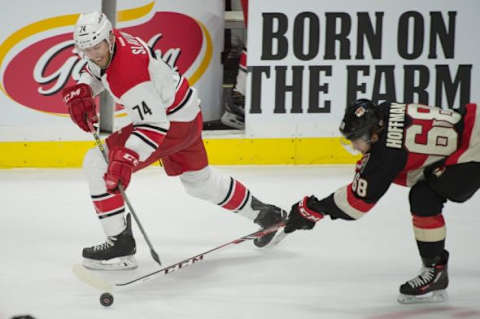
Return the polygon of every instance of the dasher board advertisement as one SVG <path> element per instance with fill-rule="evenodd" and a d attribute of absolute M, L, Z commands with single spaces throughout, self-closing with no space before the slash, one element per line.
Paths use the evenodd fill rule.
<path fill-rule="evenodd" d="M 81 131 L 70 121 L 67 110 L 60 93 L 64 87 L 74 84 L 86 62 L 75 54 L 72 34 L 74 25 L 80 13 L 101 10 L 101 2 L 90 0 L 78 2 L 71 2 L 48 0 L 43 1 L 21 0 L 21 7 L 18 2 L 7 2 L 3 4 L 4 9 L 0 15 L 5 25 L 0 31 L 0 104 L 2 108 L 2 116 L 0 120 L 0 141 L 45 141 L 90 140 L 90 135 Z M 192 85 L 198 89 L 202 105 L 204 120 L 218 119 L 221 115 L 221 99 L 222 67 L 220 61 L 220 53 L 223 48 L 224 6 L 222 0 L 189 1 L 132 1 L 120 0 L 117 4 L 117 17 L 116 28 L 142 38 L 153 48 L 155 52 L 186 77 Z M 121 123 L 128 120 L 122 106 L 116 105 L 115 120 Z"/>
<path fill-rule="evenodd" d="M 251 137 L 326 137 L 339 136 L 338 127 L 346 104 L 358 98 L 368 98 L 378 102 L 385 100 L 456 108 L 468 102 L 479 100 L 479 82 L 480 42 L 473 40 L 478 38 L 478 17 L 480 13 L 480 2 L 475 0 L 427 2 L 414 0 L 398 1 L 329 1 L 319 0 L 279 1 L 257 0 L 250 2 L 248 34 L 248 73 L 246 107 L 246 134 Z"/>

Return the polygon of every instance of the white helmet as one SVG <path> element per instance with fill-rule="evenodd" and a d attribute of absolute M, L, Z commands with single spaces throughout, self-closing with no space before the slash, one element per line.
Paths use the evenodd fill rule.
<path fill-rule="evenodd" d="M 74 33 L 74 37 L 75 45 L 81 50 L 92 47 L 105 40 L 108 42 L 110 50 L 111 52 L 113 49 L 113 43 L 110 43 L 109 37 L 112 31 L 112 25 L 106 16 L 106 15 L 100 12 L 93 12 L 89 13 L 85 13 L 80 15 L 75 26 Z"/>

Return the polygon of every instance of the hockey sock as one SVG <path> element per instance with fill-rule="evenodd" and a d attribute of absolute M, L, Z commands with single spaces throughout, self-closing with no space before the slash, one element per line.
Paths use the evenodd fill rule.
<path fill-rule="evenodd" d="M 247 51 L 244 49 L 240 55 L 239 68 L 238 74 L 236 80 L 236 84 L 234 89 L 243 95 L 247 94 L 246 93 L 246 86 L 247 66 Z"/>
<path fill-rule="evenodd" d="M 108 193 L 104 193 L 97 195 L 91 195 L 97 214 L 98 218 L 99 218 L 105 233 L 108 236 L 114 236 L 122 232 L 126 227 L 124 219 L 124 211 L 125 213 L 124 201 L 121 195 L 116 195 Z"/>
<path fill-rule="evenodd" d="M 217 204 L 225 209 L 238 212 L 242 215 L 251 219 L 253 219 L 257 216 L 251 218 L 248 213 L 242 213 L 246 210 L 248 211 L 247 207 L 250 207 L 249 203 L 251 199 L 250 191 L 240 182 L 234 178 L 230 177 L 230 181 L 227 193 L 222 201 Z"/>
<path fill-rule="evenodd" d="M 413 216 L 413 224 L 415 236 L 420 254 L 422 258 L 431 258 L 441 255 L 444 249 L 445 244 L 446 232 L 445 222 L 442 214 L 437 214 L 439 215 L 426 217 Z"/>

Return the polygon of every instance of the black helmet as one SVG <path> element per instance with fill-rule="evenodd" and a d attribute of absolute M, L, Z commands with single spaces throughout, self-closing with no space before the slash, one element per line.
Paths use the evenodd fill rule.
<path fill-rule="evenodd" d="M 383 128 L 382 112 L 380 112 L 379 107 L 371 101 L 367 99 L 358 99 L 346 107 L 344 116 L 339 129 L 342 134 L 349 140 L 353 140 L 363 137 L 370 141 L 372 134 L 378 131 L 382 126 Z"/>

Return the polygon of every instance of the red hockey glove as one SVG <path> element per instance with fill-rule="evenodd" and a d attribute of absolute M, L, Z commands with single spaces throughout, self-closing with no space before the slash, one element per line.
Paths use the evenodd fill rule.
<path fill-rule="evenodd" d="M 98 122 L 96 111 L 96 105 L 92 95 L 92 89 L 86 84 L 81 83 L 65 88 L 62 93 L 64 101 L 68 107 L 69 114 L 74 123 L 78 125 L 83 130 L 87 132 L 91 132 L 92 125 Z"/>
<path fill-rule="evenodd" d="M 128 186 L 133 170 L 139 163 L 139 156 L 136 152 L 126 148 L 118 148 L 111 152 L 107 171 L 104 176 L 104 178 L 108 192 L 114 194 L 119 194 L 120 192 L 117 185 L 121 184 L 125 190 Z"/>
<path fill-rule="evenodd" d="M 289 214 L 288 220 L 284 230 L 285 233 L 290 233 L 294 231 L 299 229 L 303 229 L 307 230 L 312 229 L 315 225 L 315 223 L 324 217 L 323 213 L 316 211 L 309 207 L 308 206 L 308 200 L 316 200 L 315 196 L 310 197 L 306 196 L 303 200 L 293 205 Z"/>

